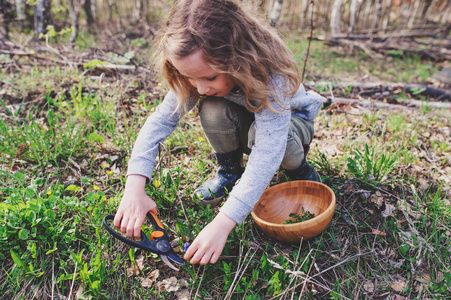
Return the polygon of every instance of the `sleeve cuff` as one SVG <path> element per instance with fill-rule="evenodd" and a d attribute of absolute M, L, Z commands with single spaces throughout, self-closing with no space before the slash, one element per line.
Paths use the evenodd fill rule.
<path fill-rule="evenodd" d="M 239 225 L 243 224 L 242 223 L 251 212 L 253 209 L 237 198 L 233 197 L 229 197 L 225 204 L 221 207 L 220 211 L 236 222 Z"/>

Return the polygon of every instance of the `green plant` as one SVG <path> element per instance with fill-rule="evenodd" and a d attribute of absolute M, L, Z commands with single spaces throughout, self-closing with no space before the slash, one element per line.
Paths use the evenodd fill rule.
<path fill-rule="evenodd" d="M 144 47 L 148 46 L 148 42 L 146 40 L 142 38 L 140 38 L 132 40 L 132 45 L 133 45 L 137 47 Z"/>
<path fill-rule="evenodd" d="M 349 96 L 350 98 L 353 87 L 352 85 L 349 85 L 343 88 L 343 93 L 344 97 L 348 98 Z"/>
<path fill-rule="evenodd" d="M 109 53 L 108 56 L 110 60 L 112 63 L 121 64 L 126 64 L 130 62 L 135 56 L 135 52 L 134 51 L 130 51 L 128 52 L 127 52 L 123 55 L 119 55 L 115 53 Z"/>
<path fill-rule="evenodd" d="M 76 251 L 81 251 L 78 261 L 80 269 L 80 275 L 86 279 L 86 283 L 95 294 L 99 294 L 100 283 L 105 274 L 106 262 L 100 261 L 100 256 L 103 252 L 100 247 L 102 239 L 99 230 L 99 226 L 104 210 L 95 203 L 104 201 L 105 195 L 100 192 L 89 192 L 84 195 L 83 200 L 70 194 L 78 190 L 75 185 L 65 189 L 60 185 L 49 186 L 43 190 L 44 180 L 36 179 L 27 185 L 23 173 L 16 173 L 10 178 L 16 182 L 17 187 L 3 190 L 3 200 L 0 204 L 0 254 L 3 260 L 10 256 L 16 265 L 11 268 L 11 276 L 18 278 L 24 276 L 25 280 L 36 280 L 52 271 L 50 265 L 57 262 L 57 267 L 62 269 L 55 274 L 58 284 L 63 284 L 63 281 L 72 279 L 72 274 L 66 272 L 68 265 L 67 261 L 72 257 L 77 258 Z M 80 257 L 85 249 L 96 253 L 95 259 L 89 262 L 82 262 Z M 89 246 L 90 233 L 98 238 L 98 251 Z M 80 225 L 84 226 L 84 230 L 78 230 Z M 77 244 L 82 241 L 84 247 Z"/>
<path fill-rule="evenodd" d="M 45 167 L 50 163 L 59 168 L 62 160 L 68 161 L 81 152 L 83 136 L 83 125 L 78 129 L 76 123 L 70 123 L 68 120 L 66 124 L 61 125 L 60 118 L 53 110 L 49 110 L 46 117 L 46 125 L 39 124 L 33 120 L 28 123 L 16 121 L 15 124 L 8 125 L 2 120 L 0 120 L 0 131 L 1 137 L 0 150 L 9 155 L 10 159 L 23 159 L 38 164 L 41 168 Z"/>
<path fill-rule="evenodd" d="M 382 154 L 377 153 L 373 147 L 370 151 L 368 144 L 365 144 L 365 149 L 364 153 L 363 153 L 357 149 L 354 150 L 354 158 L 349 157 L 347 166 L 349 171 L 355 176 L 363 181 L 370 182 L 374 181 L 379 182 L 385 180 L 385 176 L 391 172 L 394 168 L 398 160 L 399 156 L 399 152 Z"/>
<path fill-rule="evenodd" d="M 289 218 L 283 221 L 283 224 L 290 224 L 297 223 L 309 220 L 315 217 L 315 215 L 308 211 L 305 211 L 303 207 L 301 208 L 302 212 L 301 214 L 295 213 L 291 213 L 289 214 Z"/>
<path fill-rule="evenodd" d="M 94 70 L 96 67 L 105 65 L 106 63 L 107 62 L 96 59 L 92 59 L 94 60 L 89 60 L 88 62 L 84 62 L 83 64 L 83 68 L 89 70 Z"/>
<path fill-rule="evenodd" d="M 52 40 L 56 41 L 54 42 L 58 42 L 61 40 L 67 39 L 72 33 L 73 35 L 74 30 L 73 26 L 65 28 L 60 31 L 56 31 L 55 27 L 52 25 L 47 25 L 45 34 L 41 33 L 39 36 L 40 39 L 44 39 L 48 42 Z"/>
<path fill-rule="evenodd" d="M 373 127 L 374 127 L 379 120 L 379 114 L 377 111 L 376 113 L 368 114 L 364 113 L 363 116 L 364 119 L 368 126 L 372 128 Z"/>

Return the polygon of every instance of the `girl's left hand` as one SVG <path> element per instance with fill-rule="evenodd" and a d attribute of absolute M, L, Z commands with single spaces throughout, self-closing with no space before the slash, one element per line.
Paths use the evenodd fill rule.
<path fill-rule="evenodd" d="M 192 264 L 200 263 L 202 265 L 209 263 L 215 264 L 221 254 L 229 234 L 236 224 L 237 223 L 224 214 L 220 212 L 211 223 L 208 224 L 199 234 L 190 246 L 184 256 L 185 260 L 190 260 L 191 265 Z"/>

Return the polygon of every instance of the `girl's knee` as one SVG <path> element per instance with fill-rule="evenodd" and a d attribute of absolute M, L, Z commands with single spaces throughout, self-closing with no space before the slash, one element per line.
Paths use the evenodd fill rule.
<path fill-rule="evenodd" d="M 304 152 L 304 148 L 301 141 L 300 141 L 299 137 L 298 137 L 294 135 L 289 135 L 288 138 L 287 142 L 287 146 L 283 160 L 281 164 L 281 165 L 284 169 L 291 170 L 297 168 L 302 162 L 304 158 L 305 153 Z"/>
<path fill-rule="evenodd" d="M 201 101 L 199 109 L 199 114 L 202 126 L 207 129 L 221 130 L 229 130 L 235 127 L 238 121 L 238 114 L 232 103 L 223 98 L 213 97 L 207 97 Z"/>

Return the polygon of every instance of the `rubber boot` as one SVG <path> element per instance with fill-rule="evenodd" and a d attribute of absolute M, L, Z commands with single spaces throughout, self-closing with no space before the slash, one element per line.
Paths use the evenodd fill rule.
<path fill-rule="evenodd" d="M 285 170 L 285 173 L 289 176 L 291 180 L 304 180 L 320 182 L 321 183 L 322 181 L 320 176 L 314 168 L 314 166 L 307 163 L 308 162 L 304 159 L 301 164 L 300 166 L 295 169 L 291 170 Z"/>
<path fill-rule="evenodd" d="M 200 203 L 205 206 L 209 205 L 214 206 L 218 204 L 225 195 L 231 191 L 236 182 L 240 179 L 244 169 L 242 161 L 243 151 L 240 149 L 225 153 L 216 153 L 217 163 L 220 165 L 214 178 L 206 182 L 193 193 L 198 198 Z"/>

